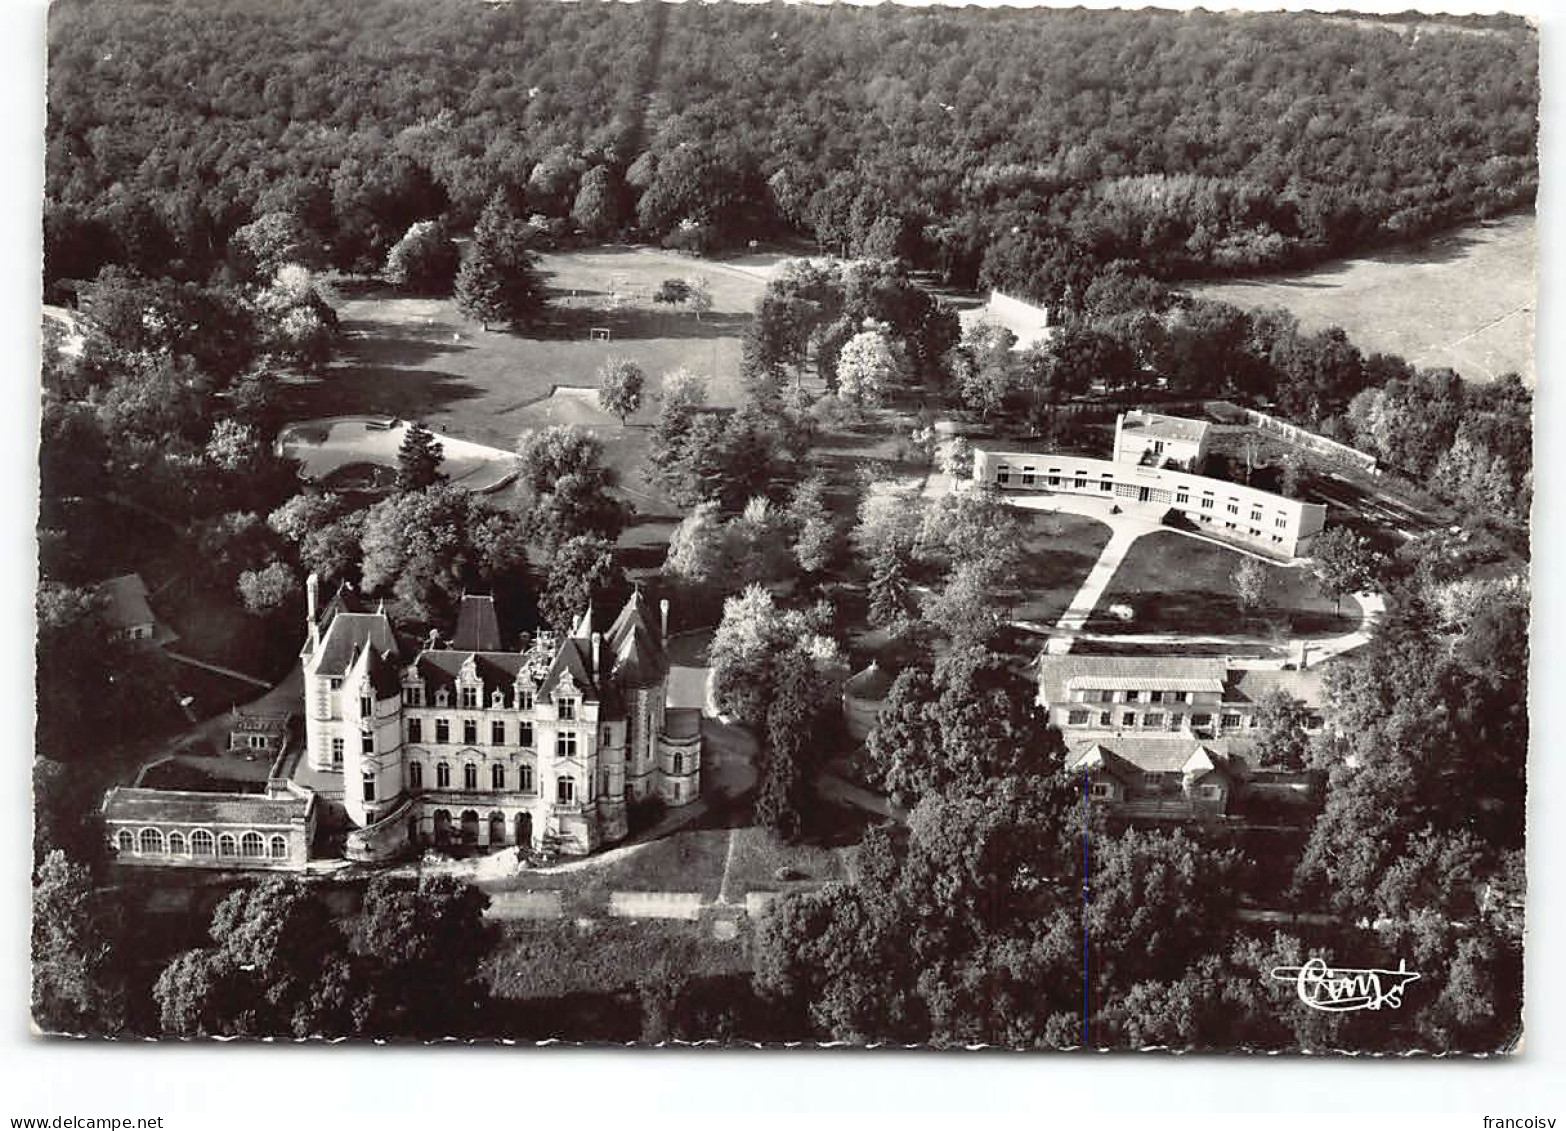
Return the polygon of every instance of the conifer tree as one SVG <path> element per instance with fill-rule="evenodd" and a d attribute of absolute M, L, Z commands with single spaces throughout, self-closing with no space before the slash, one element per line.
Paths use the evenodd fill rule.
<path fill-rule="evenodd" d="M 486 332 L 492 323 L 504 323 L 517 327 L 529 322 L 543 307 L 543 292 L 532 253 L 528 250 L 525 225 L 515 214 L 503 192 L 497 190 L 476 225 L 470 250 L 457 277 L 455 296 L 459 310 L 466 316 L 480 322 Z"/>
<path fill-rule="evenodd" d="M 443 447 L 423 423 L 416 421 L 411 423 L 399 448 L 398 461 L 397 488 L 402 492 L 423 490 L 446 480 L 439 468 L 444 458 Z"/>

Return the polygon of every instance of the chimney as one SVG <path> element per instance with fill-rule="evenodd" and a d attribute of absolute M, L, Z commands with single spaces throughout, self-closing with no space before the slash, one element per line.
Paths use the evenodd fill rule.
<path fill-rule="evenodd" d="M 668 635 L 668 619 L 670 603 L 667 598 L 662 598 L 659 603 L 660 611 L 660 634 L 661 640 L 666 642 Z"/>
<path fill-rule="evenodd" d="M 1306 669 L 1308 643 L 1303 639 L 1298 641 L 1296 661 L 1296 669 L 1302 671 Z"/>
<path fill-rule="evenodd" d="M 426 646 L 428 650 L 438 650 L 440 646 L 439 633 L 437 629 L 431 629 L 429 633 Z"/>
<path fill-rule="evenodd" d="M 594 631 L 591 636 L 590 673 L 595 679 L 601 679 L 603 670 L 602 649 L 602 636 L 600 632 Z"/>
<path fill-rule="evenodd" d="M 319 580 L 317 572 L 313 571 L 308 575 L 306 583 L 307 597 L 307 622 L 310 641 L 312 648 L 319 647 L 319 631 L 317 617 L 317 611 L 319 588 Z"/>

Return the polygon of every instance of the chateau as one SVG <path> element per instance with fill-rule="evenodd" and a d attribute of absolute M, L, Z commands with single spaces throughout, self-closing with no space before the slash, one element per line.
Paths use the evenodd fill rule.
<path fill-rule="evenodd" d="M 586 610 L 568 633 L 540 632 L 505 649 L 490 597 L 465 595 L 449 641 L 436 633 L 413 645 L 399 638 L 384 607 L 367 608 L 345 587 L 320 609 L 318 580 L 307 581 L 307 634 L 302 652 L 304 733 L 302 744 L 288 744 L 275 758 L 263 795 L 118 787 L 108 792 L 102 809 L 111 847 L 120 863 L 176 866 L 302 868 L 322 840 L 316 828 L 343 830 L 341 854 L 358 862 L 386 862 L 422 845 L 510 846 L 583 855 L 627 836 L 627 805 L 645 798 L 680 807 L 699 798 L 702 747 L 699 710 L 668 707 L 667 601 L 654 617 L 638 591 L 603 631 Z"/>

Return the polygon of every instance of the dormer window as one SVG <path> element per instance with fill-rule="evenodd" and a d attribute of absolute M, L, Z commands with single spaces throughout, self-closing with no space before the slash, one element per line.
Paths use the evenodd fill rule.
<path fill-rule="evenodd" d="M 373 701 L 368 695 L 360 697 L 359 706 L 361 716 L 369 718 L 373 716 Z"/>
<path fill-rule="evenodd" d="M 517 710 L 530 711 L 534 709 L 534 696 L 532 690 L 525 687 L 519 686 L 517 690 Z"/>
<path fill-rule="evenodd" d="M 498 688 L 492 692 L 490 699 L 492 708 L 498 709 L 504 707 L 504 693 Z"/>
<path fill-rule="evenodd" d="M 460 689 L 461 705 L 464 709 L 475 709 L 478 705 L 478 688 L 470 686 L 465 686 Z"/>
<path fill-rule="evenodd" d="M 563 721 L 572 721 L 576 719 L 576 708 L 577 702 L 575 698 L 562 696 L 555 699 L 557 717 Z"/>
<path fill-rule="evenodd" d="M 449 704 L 449 693 L 447 688 L 441 687 L 436 692 L 436 705 L 443 708 Z"/>
<path fill-rule="evenodd" d="M 419 707 L 423 705 L 423 695 L 421 687 L 413 686 L 403 688 L 403 701 L 406 706 Z"/>

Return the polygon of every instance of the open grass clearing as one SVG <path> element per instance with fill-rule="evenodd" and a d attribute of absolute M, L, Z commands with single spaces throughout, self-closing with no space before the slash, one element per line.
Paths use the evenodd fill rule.
<path fill-rule="evenodd" d="M 1188 288 L 1200 297 L 1230 302 L 1245 308 L 1282 307 L 1295 314 L 1310 332 L 1339 325 L 1362 351 L 1394 353 L 1419 367 L 1451 367 L 1468 379 L 1485 381 L 1515 370 L 1531 385 L 1537 381 L 1533 351 L 1537 261 L 1536 217 L 1530 212 L 1470 225 L 1412 246 L 1345 260 L 1301 273 L 1214 282 Z"/>
<path fill-rule="evenodd" d="M 1092 631 L 1108 633 L 1184 632 L 1197 635 L 1328 636 L 1355 630 L 1361 612 L 1355 598 L 1345 596 L 1339 608 L 1319 594 L 1314 580 L 1303 568 L 1266 565 L 1272 588 L 1265 609 L 1242 611 L 1235 596 L 1232 575 L 1243 555 L 1225 547 L 1166 530 L 1140 537 L 1131 547 L 1108 586 L 1087 626 Z M 1107 615 L 1112 604 L 1128 604 L 1136 614 L 1127 622 Z"/>
<path fill-rule="evenodd" d="M 1022 549 L 1021 587 L 1009 612 L 1010 619 L 1051 625 L 1064 613 L 1112 536 L 1109 526 L 1095 519 L 1069 513 L 1049 513 L 1034 511 L 1017 511 L 1025 531 Z"/>

